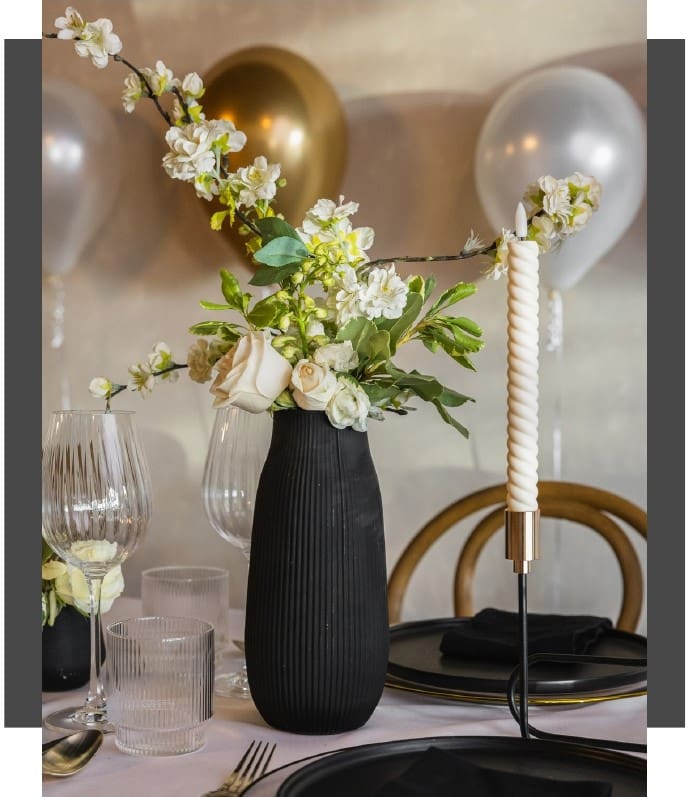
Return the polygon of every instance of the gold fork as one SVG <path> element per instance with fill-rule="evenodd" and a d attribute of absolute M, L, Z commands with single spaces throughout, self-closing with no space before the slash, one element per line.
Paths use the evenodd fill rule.
<path fill-rule="evenodd" d="M 202 797 L 234 797 L 239 794 L 267 771 L 272 756 L 276 748 L 275 742 L 271 747 L 269 742 L 264 743 L 260 740 L 251 743 L 238 763 L 227 779 L 216 789 L 207 793 Z"/>

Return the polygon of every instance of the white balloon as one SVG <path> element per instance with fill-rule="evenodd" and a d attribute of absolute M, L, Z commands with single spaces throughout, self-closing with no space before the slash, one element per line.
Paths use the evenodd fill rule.
<path fill-rule="evenodd" d="M 559 251 L 541 256 L 541 278 L 548 287 L 561 290 L 574 286 L 623 235 L 638 211 L 645 191 L 646 165 L 646 135 L 643 114 L 631 96 L 615 81 L 596 71 L 579 67 L 559 67 L 537 71 L 521 79 L 507 89 L 493 105 L 480 132 L 475 155 L 475 179 L 478 195 L 489 222 L 496 229 L 513 227 L 514 211 L 528 184 L 547 174 L 561 179 L 577 171 L 596 177 L 604 187 L 600 207 L 585 229 L 564 242 Z"/>
<path fill-rule="evenodd" d="M 65 274 L 75 266 L 85 247 L 107 218 L 117 195 L 121 174 L 120 143 L 115 124 L 110 113 L 92 93 L 63 80 L 44 81 L 42 89 L 42 265 L 48 273 L 56 275 Z"/>

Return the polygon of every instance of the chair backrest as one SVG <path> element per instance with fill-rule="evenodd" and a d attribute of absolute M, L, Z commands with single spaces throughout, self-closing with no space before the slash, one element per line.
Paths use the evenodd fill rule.
<path fill-rule="evenodd" d="M 605 539 L 611 547 L 619 563 L 623 584 L 623 599 L 616 627 L 622 630 L 634 631 L 639 620 L 643 597 L 643 581 L 640 561 L 628 536 L 610 515 L 622 520 L 647 540 L 647 514 L 640 507 L 611 492 L 582 484 L 558 481 L 540 481 L 538 485 L 538 502 L 542 517 L 558 518 L 576 522 L 591 528 Z M 412 539 L 392 570 L 388 584 L 389 622 L 399 623 L 404 595 L 416 566 L 433 543 L 459 521 L 487 507 L 495 507 L 473 528 L 462 549 L 456 568 L 454 582 L 454 602 L 455 616 L 471 616 L 473 612 L 472 592 L 474 571 L 482 549 L 495 532 L 503 526 L 506 495 L 506 485 L 501 483 L 470 494 L 451 504 L 430 520 Z"/>

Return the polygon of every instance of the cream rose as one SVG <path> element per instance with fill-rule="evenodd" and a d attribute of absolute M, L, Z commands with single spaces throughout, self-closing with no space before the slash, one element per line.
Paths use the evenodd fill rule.
<path fill-rule="evenodd" d="M 231 350 L 219 360 L 216 366 L 218 374 L 210 389 L 215 398 L 213 404 L 215 408 L 232 405 L 253 413 L 259 413 L 269 408 L 273 402 L 288 385 L 292 372 L 292 368 L 286 359 L 273 348 L 267 335 L 261 331 L 254 331 L 241 338 L 235 349 Z"/>
<path fill-rule="evenodd" d="M 336 376 L 330 371 L 329 366 L 311 362 L 306 359 L 300 359 L 293 370 L 291 380 L 293 398 L 298 406 L 305 410 L 324 410 L 338 387 Z"/>
<path fill-rule="evenodd" d="M 363 432 L 367 431 L 367 419 L 370 407 L 369 398 L 363 389 L 350 380 L 343 377 L 338 377 L 338 388 L 328 403 L 326 409 L 326 413 L 331 424 L 335 427 L 341 429 L 351 426 L 354 430 Z"/>
<path fill-rule="evenodd" d="M 314 354 L 314 360 L 321 365 L 327 366 L 337 372 L 343 372 L 351 370 L 357 366 L 359 361 L 357 352 L 355 352 L 351 341 L 345 341 L 343 342 L 330 344 L 317 348 Z"/>

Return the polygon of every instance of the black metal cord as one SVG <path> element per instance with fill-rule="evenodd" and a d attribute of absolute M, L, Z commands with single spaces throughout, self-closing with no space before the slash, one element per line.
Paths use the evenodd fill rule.
<path fill-rule="evenodd" d="M 519 629 L 518 633 L 519 645 L 519 664 L 516 669 L 520 677 L 520 706 L 517 718 L 521 734 L 525 738 L 529 739 L 528 712 L 528 645 L 527 622 L 527 575 L 521 572 L 518 576 L 518 615 Z"/>
<path fill-rule="evenodd" d="M 594 748 L 646 753 L 648 745 L 635 743 L 551 733 L 539 730 L 528 723 L 526 693 L 523 700 L 522 685 L 528 686 L 528 667 L 542 661 L 560 663 L 576 664 L 581 662 L 618 665 L 628 667 L 647 667 L 647 658 L 636 659 L 596 656 L 584 654 L 564 654 L 538 653 L 527 657 L 512 671 L 507 688 L 507 698 L 508 706 L 523 735 L 527 738 L 533 737 L 546 740 L 560 740 L 580 744 Z M 518 681 L 520 682 L 520 705 L 519 710 L 515 702 L 515 692 Z"/>

